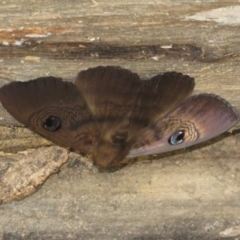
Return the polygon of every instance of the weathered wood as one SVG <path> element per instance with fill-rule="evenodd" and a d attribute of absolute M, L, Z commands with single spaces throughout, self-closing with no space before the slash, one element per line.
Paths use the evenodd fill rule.
<path fill-rule="evenodd" d="M 137 72 L 143 79 L 165 71 L 179 71 L 196 78 L 196 93 L 205 92 L 212 92 L 226 99 L 240 111 L 239 48 L 239 35 L 240 7 L 238 2 L 220 1 L 203 1 L 199 2 L 154 0 L 104 1 L 58 1 L 50 0 L 46 2 L 21 0 L 0 1 L 0 86 L 14 80 L 24 81 L 47 75 L 59 76 L 71 82 L 80 70 L 99 65 L 119 65 Z M 189 149 L 156 156 L 146 157 L 140 161 L 114 173 L 99 173 L 91 163 L 73 154 L 69 154 L 70 162 L 59 173 L 51 177 L 38 192 L 20 202 L 14 202 L 0 206 L 0 233 L 3 239 L 169 239 L 236 239 L 240 236 L 239 201 L 240 194 L 239 177 L 240 162 L 239 157 L 239 123 L 232 134 L 226 134 L 210 142 Z M 0 182 L 2 172 L 11 164 L 20 160 L 20 151 L 52 144 L 21 126 L 0 106 L 0 149 L 2 153 L 0 159 Z"/>

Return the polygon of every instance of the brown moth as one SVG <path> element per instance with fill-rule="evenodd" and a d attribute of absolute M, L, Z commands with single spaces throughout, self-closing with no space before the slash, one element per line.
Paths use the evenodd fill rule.
<path fill-rule="evenodd" d="M 12 116 L 32 130 L 60 145 L 91 156 L 92 160 L 98 165 L 105 168 L 117 166 L 125 158 L 158 153 L 187 147 L 210 139 L 230 129 L 238 120 L 238 115 L 232 106 L 223 99 L 213 94 L 202 94 L 191 96 L 194 86 L 194 79 L 181 73 L 169 72 L 154 77 L 149 80 L 141 80 L 137 74 L 119 67 L 109 66 L 105 67 L 101 66 L 82 71 L 78 75 L 74 84 L 55 77 L 44 77 L 26 82 L 13 82 L 0 88 L 0 99 L 3 105 Z"/>

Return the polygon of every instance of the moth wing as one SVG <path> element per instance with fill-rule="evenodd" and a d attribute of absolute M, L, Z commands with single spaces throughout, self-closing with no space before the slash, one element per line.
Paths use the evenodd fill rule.
<path fill-rule="evenodd" d="M 138 75 L 128 70 L 112 66 L 103 67 L 102 66 L 82 71 L 79 73 L 75 82 L 76 85 L 86 100 L 94 116 L 99 122 L 101 130 L 101 140 L 96 151 L 96 157 L 92 156 L 98 164 L 106 166 L 117 162 L 123 159 L 128 153 L 134 140 L 143 127 L 147 126 L 156 119 L 164 115 L 183 101 L 191 94 L 194 87 L 194 79 L 176 72 L 166 73 L 162 75 L 158 75 L 149 80 L 144 81 L 140 79 Z"/>
<path fill-rule="evenodd" d="M 183 75 L 182 73 L 174 72 L 166 72 L 155 76 L 149 80 L 142 81 L 143 87 L 142 85 L 142 90 L 137 104 L 140 109 L 140 113 L 138 117 L 141 118 L 148 116 L 149 120 L 147 124 L 152 123 L 161 118 L 170 112 L 187 99 L 191 95 L 194 88 L 195 83 L 193 78 L 187 75 Z"/>
<path fill-rule="evenodd" d="M 100 66 L 95 68 L 91 68 L 80 72 L 79 73 L 75 82 L 76 85 L 83 95 L 87 102 L 93 114 L 97 119 L 110 120 L 114 119 L 115 121 L 123 119 L 130 114 L 135 103 L 141 87 L 141 82 L 139 76 L 135 73 L 133 73 L 129 70 L 118 67 L 112 66 Z"/>
<path fill-rule="evenodd" d="M 25 82 L 13 82 L 0 88 L 0 100 L 7 111 L 16 119 L 23 124 L 39 134 L 60 145 L 76 149 L 82 152 L 87 152 L 91 146 L 90 139 L 91 139 L 96 141 L 96 132 L 98 131 L 98 127 L 95 122 L 82 95 L 73 83 L 61 81 L 63 79 L 52 77 L 45 77 Z M 56 129 L 49 128 L 53 124 L 57 124 Z"/>
<path fill-rule="evenodd" d="M 201 95 L 192 96 L 176 108 L 174 111 L 150 126 L 146 127 L 139 135 L 128 156 L 129 157 L 134 157 L 142 155 L 156 154 L 162 152 L 171 151 L 176 149 L 183 148 L 208 140 L 215 137 L 228 130 L 236 124 L 238 120 L 238 115 L 232 106 L 222 98 L 212 94 L 199 94 Z"/>
<path fill-rule="evenodd" d="M 159 118 L 169 112 L 190 96 L 194 88 L 194 79 L 186 75 L 175 72 L 168 72 L 161 74 L 155 76 L 149 80 L 140 80 L 139 76 L 129 70 L 113 66 L 109 66 L 105 67 L 102 66 L 93 68 L 80 72 L 78 75 L 75 83 L 85 98 L 96 119 L 123 119 L 127 118 L 135 119 L 139 122 L 143 121 L 143 124 L 148 124 L 157 117 Z"/>

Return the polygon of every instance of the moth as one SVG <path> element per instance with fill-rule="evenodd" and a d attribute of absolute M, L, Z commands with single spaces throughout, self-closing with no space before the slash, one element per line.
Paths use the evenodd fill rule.
<path fill-rule="evenodd" d="M 101 66 L 80 71 L 74 83 L 64 81 L 60 78 L 52 77 L 43 77 L 25 82 L 13 82 L 4 86 L 0 90 L 0 100 L 5 109 L 17 120 L 32 130 L 60 145 L 90 156 L 94 163 L 104 168 L 115 167 L 126 157 L 135 157 L 169 151 L 190 146 L 210 139 L 226 131 L 236 124 L 238 120 L 238 114 L 228 102 L 218 96 L 211 94 L 202 94 L 191 96 L 195 83 L 192 77 L 175 72 L 168 72 L 157 75 L 148 80 L 141 80 L 139 76 L 129 70 L 114 66 Z"/>

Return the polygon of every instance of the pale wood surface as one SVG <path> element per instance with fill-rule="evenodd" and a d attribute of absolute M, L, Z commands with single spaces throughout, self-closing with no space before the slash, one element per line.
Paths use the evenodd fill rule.
<path fill-rule="evenodd" d="M 139 1 L 94 1 L 63 1 L 8 0 L 0 2 L 0 85 L 16 80 L 23 81 L 47 75 L 59 76 L 72 81 L 79 70 L 100 65 L 120 65 L 138 73 L 141 77 L 146 78 L 165 71 L 179 71 L 196 78 L 196 92 L 212 92 L 226 99 L 240 111 L 240 71 L 239 64 L 240 40 L 239 36 L 240 6 L 238 1 L 175 1 L 171 0 Z M 84 239 L 161 239 L 229 239 L 240 236 L 239 200 L 240 196 L 239 129 L 238 124 L 233 135 L 228 134 L 213 141 L 193 148 L 155 157 L 144 158 L 147 162 L 139 162 L 114 173 L 98 173 L 91 163 L 80 160 L 74 162 L 72 156 L 70 163 L 59 174 L 51 176 L 40 190 L 21 201 L 0 205 L 0 231 L 3 239 Z M 18 150 L 25 150 L 51 144 L 22 127 L 0 107 L 0 150 L 10 155 L 14 162 L 18 160 Z M 2 167 L 8 164 L 6 158 L 1 158 Z M 200 21 L 199 15 L 208 21 Z M 213 11 L 222 8 L 217 14 Z"/>

